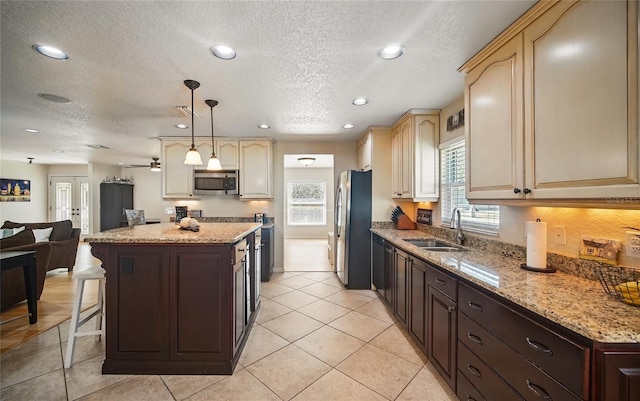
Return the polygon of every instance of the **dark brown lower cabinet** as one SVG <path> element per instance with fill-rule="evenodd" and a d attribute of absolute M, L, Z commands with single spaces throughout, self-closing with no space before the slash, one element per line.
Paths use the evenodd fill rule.
<path fill-rule="evenodd" d="M 149 245 L 92 243 L 92 253 L 101 260 L 106 272 L 106 354 L 102 369 L 103 373 L 150 374 L 232 374 L 253 322 L 246 320 L 246 264 L 229 262 L 234 259 L 234 247 L 230 244 L 167 244 Z"/>
<path fill-rule="evenodd" d="M 429 266 L 421 260 L 417 259 L 412 259 L 410 272 L 409 321 L 408 329 L 411 335 L 425 354 L 427 353 L 427 344 L 426 340 L 427 332 L 428 289 L 427 278 L 427 273 Z"/>
<path fill-rule="evenodd" d="M 438 371 L 451 388 L 455 390 L 456 376 L 456 356 L 457 346 L 456 337 L 457 317 L 456 304 L 457 303 L 429 284 L 428 289 L 428 324 L 427 347 L 429 360 Z"/>
<path fill-rule="evenodd" d="M 395 249 L 387 244 L 384 249 L 384 299 L 389 306 L 393 309 L 394 307 L 394 291 L 395 285 L 394 281 L 395 277 Z"/>
<path fill-rule="evenodd" d="M 395 255 L 395 273 L 394 282 L 395 304 L 395 315 L 399 322 L 407 328 L 408 284 L 410 259 L 408 255 L 404 252 L 396 250 Z"/>
<path fill-rule="evenodd" d="M 595 384 L 594 395 L 595 399 L 602 401 L 635 401 L 640 400 L 640 352 L 637 347 L 621 345 L 595 344 Z"/>

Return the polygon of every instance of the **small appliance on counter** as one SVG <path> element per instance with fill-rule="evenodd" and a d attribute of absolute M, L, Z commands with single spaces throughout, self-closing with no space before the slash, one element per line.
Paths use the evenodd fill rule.
<path fill-rule="evenodd" d="M 175 206 L 175 211 L 176 215 L 175 219 L 176 223 L 179 223 L 181 219 L 187 217 L 188 213 L 188 206 Z"/>
<path fill-rule="evenodd" d="M 255 222 L 259 222 L 263 224 L 266 224 L 267 220 L 266 214 L 262 213 L 258 213 L 254 214 L 254 220 Z"/>

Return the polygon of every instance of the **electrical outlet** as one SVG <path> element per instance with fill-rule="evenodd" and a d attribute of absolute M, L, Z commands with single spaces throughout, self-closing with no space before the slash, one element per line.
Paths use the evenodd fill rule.
<path fill-rule="evenodd" d="M 555 226 L 553 227 L 553 231 L 554 243 L 557 244 L 562 245 L 566 245 L 566 231 L 564 226 Z"/>
<path fill-rule="evenodd" d="M 628 231 L 626 234 L 625 248 L 627 257 L 640 258 L 640 232 Z"/>
<path fill-rule="evenodd" d="M 165 208 L 165 214 L 169 215 L 170 214 L 175 214 L 175 208 L 173 207 L 169 207 Z"/>

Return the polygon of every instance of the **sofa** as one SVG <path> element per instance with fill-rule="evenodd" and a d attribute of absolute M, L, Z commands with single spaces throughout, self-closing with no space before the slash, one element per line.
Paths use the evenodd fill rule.
<path fill-rule="evenodd" d="M 36 251 L 37 275 L 37 298 L 39 299 L 43 291 L 46 274 L 50 269 L 65 268 L 72 272 L 75 262 L 81 229 L 73 228 L 71 220 L 54 222 L 42 223 L 18 223 L 6 220 L 0 229 L 5 233 L 19 230 L 23 227 L 25 228 L 11 236 L 0 238 L 0 248 L 1 252 L 16 251 Z M 0 309 L 4 310 L 9 306 L 26 299 L 23 273 L 21 269 L 12 269 L 2 273 L 0 295 Z"/>

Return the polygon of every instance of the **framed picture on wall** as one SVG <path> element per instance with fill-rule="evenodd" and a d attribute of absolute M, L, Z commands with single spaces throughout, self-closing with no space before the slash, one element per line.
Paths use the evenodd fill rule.
<path fill-rule="evenodd" d="M 30 202 L 31 189 L 30 186 L 30 180 L 14 179 L 8 179 L 0 178 L 0 202 Z"/>

